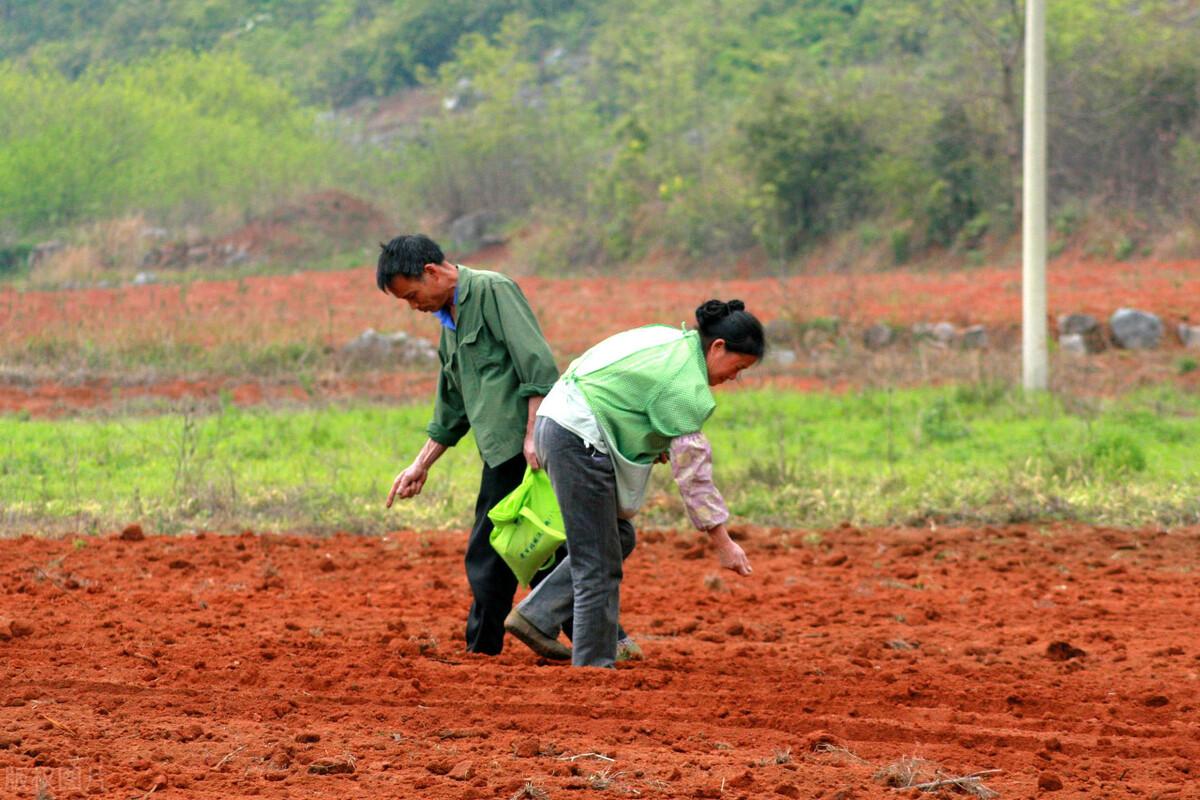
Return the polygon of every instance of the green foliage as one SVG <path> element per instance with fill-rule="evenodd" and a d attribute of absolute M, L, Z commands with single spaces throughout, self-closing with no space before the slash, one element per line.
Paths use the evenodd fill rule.
<path fill-rule="evenodd" d="M 0 105 L 8 112 L 0 120 L 0 221 L 18 232 L 28 232 L 91 217 L 115 215 L 131 210 L 194 215 L 221 205 L 244 206 L 256 199 L 274 197 L 317 180 L 337 157 L 331 143 L 318 136 L 311 116 L 279 85 L 256 74 L 236 57 L 170 53 L 132 66 L 90 71 L 74 82 L 55 72 L 0 64 Z"/>
<path fill-rule="evenodd" d="M 810 242 L 857 219 L 866 211 L 865 202 L 868 197 L 868 171 L 877 151 L 868 138 L 865 126 L 849 101 L 828 102 L 815 98 L 793 98 L 780 91 L 772 91 L 760 105 L 759 115 L 745 123 L 746 150 L 759 189 L 758 199 L 762 213 L 760 230 L 763 244 L 781 256 L 790 256 Z"/>
<path fill-rule="evenodd" d="M 710 258 L 761 245 L 781 260 L 868 219 L 897 264 L 934 245 L 969 252 L 1015 231 L 1020 197 L 1022 5 L 1011 0 L 606 0 L 47 0 L 6 5 L 0 37 L 0 130 L 0 233 L 10 242 L 76 220 L 135 207 L 189 220 L 223 202 L 233 209 L 317 183 L 379 188 L 439 223 L 482 209 L 537 223 L 535 264 L 612 263 L 664 247 Z M 1100 205 L 1195 216 L 1200 189 L 1200 55 L 1189 10 L 1174 0 L 1060 0 L 1049 7 L 1050 142 L 1058 246 Z M 454 106 L 392 136 L 387 154 L 363 151 L 355 125 L 379 97 L 414 88 Z M 340 144 L 323 137 L 307 104 L 338 108 Z"/>

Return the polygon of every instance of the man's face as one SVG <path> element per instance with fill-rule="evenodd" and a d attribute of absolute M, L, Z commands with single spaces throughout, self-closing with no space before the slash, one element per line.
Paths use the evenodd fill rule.
<path fill-rule="evenodd" d="M 429 313 L 434 313 L 445 307 L 452 300 L 454 284 L 441 265 L 427 264 L 421 277 L 412 278 L 399 275 L 393 276 L 387 283 L 388 292 L 398 299 L 407 302 L 413 310 Z"/>

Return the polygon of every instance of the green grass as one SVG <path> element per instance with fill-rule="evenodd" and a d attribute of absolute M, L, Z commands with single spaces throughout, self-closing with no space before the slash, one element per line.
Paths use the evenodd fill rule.
<path fill-rule="evenodd" d="M 1200 521 L 1200 425 L 1200 398 L 1164 388 L 1105 403 L 1086 404 L 1048 396 L 1030 399 L 997 386 L 823 395 L 768 391 L 722 392 L 718 410 L 706 429 L 716 448 L 716 475 L 736 518 L 761 524 L 813 528 L 840 524 L 995 522 L 1071 519 L 1114 525 L 1177 524 Z M 468 526 L 481 463 L 469 439 L 450 451 L 434 469 L 423 495 L 387 511 L 382 505 L 392 479 L 422 443 L 428 405 L 389 408 L 367 405 L 291 411 L 240 409 L 226 404 L 215 414 L 53 421 L 0 416 L 0 530 L 104 532 L 134 520 L 155 531 L 256 528 L 320 531 L 461 527 Z M 665 466 L 657 470 L 642 525 L 683 525 L 687 522 Z"/>

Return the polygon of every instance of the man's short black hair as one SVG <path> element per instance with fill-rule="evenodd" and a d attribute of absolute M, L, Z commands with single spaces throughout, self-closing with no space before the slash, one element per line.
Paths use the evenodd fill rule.
<path fill-rule="evenodd" d="M 386 244 L 381 244 L 381 252 L 377 264 L 377 287 L 386 294 L 390 279 L 398 275 L 410 278 L 424 279 L 423 266 L 430 263 L 439 264 L 445 262 L 445 255 L 437 243 L 423 234 L 397 236 Z"/>

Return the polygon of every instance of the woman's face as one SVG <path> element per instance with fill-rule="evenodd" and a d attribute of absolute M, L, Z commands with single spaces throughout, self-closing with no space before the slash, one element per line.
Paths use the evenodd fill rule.
<path fill-rule="evenodd" d="M 752 355 L 727 351 L 725 339 L 714 339 L 705 354 L 705 358 L 708 374 L 708 384 L 713 387 L 737 378 L 741 372 L 757 363 L 758 358 Z"/>

